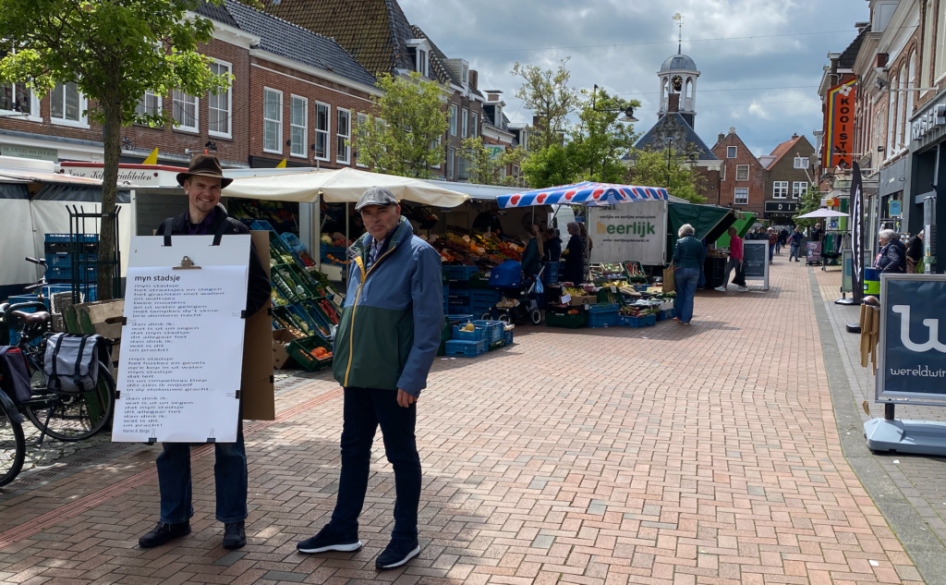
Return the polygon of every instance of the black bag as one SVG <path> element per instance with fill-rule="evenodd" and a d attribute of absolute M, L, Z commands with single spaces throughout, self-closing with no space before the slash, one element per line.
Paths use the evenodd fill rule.
<path fill-rule="evenodd" d="M 29 400 L 32 396 L 30 378 L 25 359 L 20 350 L 12 346 L 0 346 L 0 389 L 10 397 L 15 404 L 21 404 Z"/>
<path fill-rule="evenodd" d="M 98 379 L 98 369 L 101 362 L 108 368 L 111 361 L 108 340 L 98 335 L 85 335 L 58 333 L 50 337 L 47 341 L 44 363 L 44 368 L 47 378 L 47 385 L 49 389 L 57 392 L 76 393 L 91 391 L 96 387 Z"/>

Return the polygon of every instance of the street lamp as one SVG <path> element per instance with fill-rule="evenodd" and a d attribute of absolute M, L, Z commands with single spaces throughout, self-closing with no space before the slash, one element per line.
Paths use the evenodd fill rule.
<path fill-rule="evenodd" d="M 605 113 L 610 112 L 622 112 L 624 115 L 618 118 L 618 122 L 629 123 L 633 123 L 640 121 L 634 117 L 634 111 L 633 107 L 629 106 L 623 109 L 618 108 L 606 109 L 598 109 L 596 106 L 596 97 L 598 86 L 594 84 L 593 99 L 593 105 L 592 110 L 596 112 L 601 112 Z"/>

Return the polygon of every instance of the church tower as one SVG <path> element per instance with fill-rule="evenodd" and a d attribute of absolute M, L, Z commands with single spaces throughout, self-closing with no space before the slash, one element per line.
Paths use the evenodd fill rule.
<path fill-rule="evenodd" d="M 679 32 L 678 53 L 668 58 L 663 64 L 658 72 L 661 90 L 660 107 L 658 114 L 661 118 L 670 112 L 679 112 L 691 127 L 695 125 L 697 80 L 700 76 L 700 72 L 692 58 L 682 53 L 682 17 L 679 13 L 674 16 L 674 20 L 678 21 Z"/>

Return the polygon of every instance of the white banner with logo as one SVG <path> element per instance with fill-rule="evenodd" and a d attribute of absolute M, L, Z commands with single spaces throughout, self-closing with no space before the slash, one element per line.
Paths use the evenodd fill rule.
<path fill-rule="evenodd" d="M 587 231 L 594 245 L 590 257 L 592 263 L 614 263 L 626 260 L 636 260 L 645 265 L 663 265 L 665 261 L 667 238 L 667 223 L 668 203 L 664 201 L 639 201 L 607 207 L 591 207 L 587 209 Z"/>

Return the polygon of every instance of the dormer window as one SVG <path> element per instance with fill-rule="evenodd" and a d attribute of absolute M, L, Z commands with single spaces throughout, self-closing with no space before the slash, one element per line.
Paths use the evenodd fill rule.
<path fill-rule="evenodd" d="M 428 77 L 428 56 L 427 51 L 422 49 L 418 48 L 416 54 L 416 69 L 423 77 Z"/>

